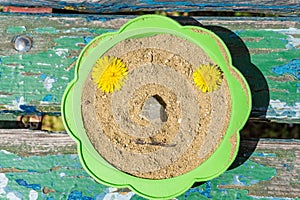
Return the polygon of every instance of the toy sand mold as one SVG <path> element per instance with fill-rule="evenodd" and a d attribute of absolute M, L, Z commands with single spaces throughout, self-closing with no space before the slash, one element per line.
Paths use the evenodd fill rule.
<path fill-rule="evenodd" d="M 235 158 L 239 147 L 239 131 L 243 126 L 249 116 L 251 105 L 250 90 L 243 76 L 232 66 L 230 54 L 223 42 L 213 33 L 203 28 L 192 26 L 181 26 L 170 18 L 154 15 L 146 15 L 134 19 L 125 24 L 118 32 L 100 35 L 88 44 L 79 57 L 76 68 L 75 77 L 66 90 L 62 104 L 62 110 L 64 122 L 69 134 L 78 142 L 78 151 L 82 163 L 87 172 L 98 181 L 104 184 L 115 187 L 128 187 L 140 195 L 149 198 L 172 198 L 178 196 L 192 186 L 194 182 L 209 180 L 221 174 L 228 168 Z"/>

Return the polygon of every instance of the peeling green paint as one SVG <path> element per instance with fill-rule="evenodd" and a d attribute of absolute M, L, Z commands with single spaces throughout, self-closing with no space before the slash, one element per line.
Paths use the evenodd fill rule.
<path fill-rule="evenodd" d="M 82 168 L 77 155 L 57 155 L 40 157 L 38 156 L 27 157 L 27 158 L 17 156 L 14 154 L 7 154 L 0 150 L 0 159 L 1 161 L 0 168 L 15 168 L 28 170 L 28 172 L 9 172 L 5 174 L 9 180 L 8 187 L 10 191 L 16 191 L 21 194 L 25 199 L 31 189 L 17 184 L 16 180 L 21 179 L 31 184 L 37 184 L 41 185 L 41 190 L 36 190 L 39 194 L 40 199 L 45 199 L 48 197 L 52 197 L 55 199 L 66 199 L 71 191 L 77 190 L 81 191 L 84 195 L 94 197 L 98 194 L 101 194 L 107 187 L 97 183 L 91 178 L 89 176 Z M 55 191 L 48 194 L 43 194 L 42 188 L 46 187 Z"/>
<path fill-rule="evenodd" d="M 5 31 L 10 34 L 22 33 L 26 31 L 26 27 L 24 26 L 12 26 L 10 27 Z"/>
<path fill-rule="evenodd" d="M 0 92 L 1 98 L 0 102 L 1 110 L 20 110 L 19 105 L 23 104 L 36 106 L 40 112 L 53 112 L 60 111 L 60 103 L 64 90 L 69 82 L 74 78 L 74 67 L 70 67 L 76 60 L 81 50 L 86 43 L 85 36 L 87 35 L 91 40 L 95 35 L 106 32 L 108 30 L 100 27 L 96 28 L 90 25 L 86 27 L 66 26 L 63 24 L 52 21 L 42 17 L 36 17 L 29 17 L 21 23 L 17 20 L 14 21 L 15 26 L 11 26 L 10 18 L 3 22 L 1 27 L 9 33 L 3 33 L 6 38 L 8 34 L 12 37 L 23 30 L 22 34 L 29 34 L 33 39 L 33 47 L 29 52 L 24 54 L 18 53 L 12 49 L 0 49 Z M 7 47 L 11 46 L 8 40 Z M 3 114 L 1 120 L 6 118 Z M 51 99 L 47 98 L 51 93 Z M 82 22 L 81 25 L 87 22 Z"/>
<path fill-rule="evenodd" d="M 184 194 L 176 198 L 179 200 L 209 199 L 258 199 L 255 197 L 248 195 L 248 191 L 252 186 L 257 184 L 263 181 L 269 180 L 277 174 L 275 168 L 267 167 L 252 161 L 248 159 L 243 165 L 231 170 L 227 171 L 219 177 L 212 180 L 208 184 L 204 183 L 199 186 L 192 188 Z M 131 200 L 143 199 L 141 197 L 135 196 Z M 259 199 L 264 199 L 263 197 Z"/>
<path fill-rule="evenodd" d="M 41 189 L 37 191 L 41 200 L 51 196 L 55 199 L 67 199 L 68 195 L 73 191 L 81 191 L 83 196 L 88 196 L 94 199 L 105 192 L 107 187 L 97 183 L 83 170 L 77 155 L 57 155 L 37 156 L 23 157 L 4 151 L 0 151 L 0 159 L 1 161 L 0 168 L 25 170 L 24 172 L 13 171 L 4 173 L 9 180 L 8 187 L 10 191 L 16 191 L 24 197 L 28 195 L 31 189 L 18 184 L 15 180 L 23 180 L 27 183 L 40 185 Z M 276 175 L 276 169 L 262 165 L 248 159 L 244 164 L 234 169 L 227 171 L 219 177 L 191 189 L 181 196 L 177 197 L 178 200 L 191 199 L 204 199 L 208 198 L 217 199 L 225 198 L 230 199 L 235 199 L 239 198 L 244 199 L 255 199 L 254 197 L 248 196 L 248 191 L 252 186 L 264 181 L 270 180 L 274 176 Z M 43 189 L 41 188 L 47 188 L 53 191 L 42 195 Z M 138 196 L 133 196 L 131 200 L 140 199 L 144 199 Z"/>
<path fill-rule="evenodd" d="M 108 29 L 98 28 L 99 29 L 91 30 L 96 34 L 98 35 L 108 32 L 116 31 L 112 29 Z"/>
<path fill-rule="evenodd" d="M 77 36 L 70 36 L 72 37 L 66 36 L 62 36 L 59 38 L 54 39 L 54 40 L 57 44 L 56 49 L 60 49 L 61 48 L 71 50 L 79 50 L 83 47 L 77 44 L 84 44 L 84 40 L 83 37 Z"/>
<path fill-rule="evenodd" d="M 26 104 L 36 106 L 47 112 L 55 110 L 59 110 L 59 106 L 62 96 L 64 90 L 74 75 L 72 65 L 83 47 L 96 36 L 103 33 L 113 31 L 112 27 L 116 26 L 113 21 L 121 17 L 109 16 L 104 17 L 86 16 L 65 17 L 57 16 L 18 16 L 10 15 L 8 16 L 0 14 L 1 28 L 0 36 L 5 38 L 4 43 L 0 48 L 0 96 L 1 94 L 0 106 L 1 110 L 11 110 L 16 111 L 18 102 L 17 100 L 23 97 Z M 272 68 L 289 62 L 293 59 L 300 59 L 300 49 L 296 46 L 292 47 L 288 31 L 278 31 L 277 28 L 282 28 L 281 22 L 277 21 L 274 25 L 267 23 L 258 29 L 253 28 L 253 21 L 248 24 L 246 20 L 237 24 L 229 23 L 225 21 L 220 21 L 220 27 L 223 24 L 241 37 L 250 52 L 251 62 L 258 68 L 265 78 L 269 87 L 270 99 L 274 101 L 279 100 L 282 104 L 286 103 L 286 107 L 273 108 L 271 104 L 267 112 L 267 118 L 272 118 L 282 120 L 283 116 L 296 122 L 300 111 L 294 112 L 297 107 L 296 102 L 300 102 L 299 95 L 299 80 L 280 81 L 281 77 L 272 72 Z M 10 44 L 11 38 L 20 33 L 30 35 L 33 39 L 33 47 L 28 53 L 22 54 L 15 51 Z M 39 75 L 45 75 L 54 81 L 49 91 L 45 87 Z M 43 99 L 51 94 L 53 98 L 45 104 L 43 104 Z M 202 23 L 210 24 L 209 20 L 205 18 L 201 18 Z M 299 27 L 299 23 L 294 21 L 295 27 Z M 248 55 L 241 55 L 241 59 Z M 267 109 L 265 107 L 257 109 Z M 49 17 L 54 17 L 50 20 L 49 21 Z"/>
<path fill-rule="evenodd" d="M 266 30 L 244 30 L 242 31 L 237 31 L 238 35 L 243 39 L 251 38 L 255 41 L 248 41 L 246 40 L 244 41 L 247 47 L 253 49 L 258 48 L 277 49 L 285 49 L 286 47 L 288 36 L 285 35 L 277 32 Z"/>
<path fill-rule="evenodd" d="M 276 77 L 279 76 L 271 72 L 272 67 L 274 67 L 287 63 L 291 60 L 296 58 L 300 59 L 300 49 L 298 50 L 294 49 L 292 50 L 286 50 L 279 52 L 271 52 L 267 54 L 259 54 L 253 55 L 251 56 L 252 60 L 253 63 L 265 74 L 269 74 Z M 289 105 L 293 105 L 295 102 L 300 101 L 299 96 L 297 92 L 297 86 L 296 86 L 300 81 L 295 79 L 294 81 L 283 82 L 272 80 L 266 76 L 265 76 L 269 86 L 270 91 L 270 99 L 275 99 L 273 100 L 279 99 L 283 102 L 285 102 Z"/>
<path fill-rule="evenodd" d="M 53 27 L 42 27 L 40 28 L 36 28 L 33 30 L 37 33 L 43 34 L 46 33 L 50 34 L 54 34 L 59 32 L 60 31 Z"/>
<path fill-rule="evenodd" d="M 269 167 L 262 165 L 248 159 L 243 165 L 231 170 L 227 171 L 219 177 L 214 179 L 209 182 L 209 187 L 207 187 L 207 183 L 204 183 L 199 186 L 192 188 L 184 194 L 176 198 L 179 200 L 210 199 L 244 199 L 248 200 L 257 199 L 257 197 L 248 195 L 250 190 L 257 185 L 264 182 L 264 181 L 268 181 L 275 176 L 277 173 L 275 168 Z M 130 200 L 141 200 L 142 198 L 135 196 Z M 262 197 L 258 199 L 270 199 Z M 274 155 L 272 154 L 271 156 L 276 156 Z"/>
<path fill-rule="evenodd" d="M 267 153 L 263 152 L 265 153 L 259 152 L 254 152 L 252 155 L 252 157 L 274 157 L 278 156 L 274 153 Z"/>
<path fill-rule="evenodd" d="M 73 69 L 69 70 L 67 74 L 65 68 L 69 66 L 77 58 L 66 58 L 70 55 L 68 51 L 59 50 L 59 49 L 57 50 L 49 50 L 45 52 L 34 54 L 15 55 L 8 57 L 3 57 L 0 65 L 1 73 L 3 74 L 0 79 L 0 84 L 1 92 L 12 93 L 8 98 L 3 98 L 1 101 L 2 104 L 12 104 L 12 101 L 17 99 L 23 96 L 26 103 L 31 104 L 39 104 L 47 94 L 51 93 L 53 96 L 53 102 L 61 101 L 60 100 L 65 88 L 73 76 Z M 47 85 L 46 79 L 47 77 L 54 80 L 54 82 Z"/>

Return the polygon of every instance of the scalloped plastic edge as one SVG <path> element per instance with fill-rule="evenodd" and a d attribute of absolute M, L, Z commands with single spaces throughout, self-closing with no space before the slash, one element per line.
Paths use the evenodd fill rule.
<path fill-rule="evenodd" d="M 62 101 L 62 116 L 64 124 L 69 134 L 77 143 L 77 147 L 80 160 L 86 171 L 97 181 L 108 186 L 122 188 L 126 186 L 141 196 L 153 199 L 169 199 L 177 196 L 183 193 L 192 186 L 195 182 L 211 180 L 224 172 L 232 163 L 237 155 L 239 144 L 239 132 L 246 122 L 250 114 L 251 108 L 251 95 L 249 87 L 245 79 L 239 71 L 233 67 L 230 54 L 224 42 L 216 35 L 212 32 L 203 28 L 194 26 L 182 26 L 175 21 L 167 17 L 156 15 L 144 15 L 131 20 L 121 27 L 117 32 L 104 34 L 97 37 L 90 42 L 82 51 L 77 61 L 76 65 L 75 76 L 66 89 Z M 163 33 L 172 34 L 176 36 L 184 38 L 191 42 L 196 44 L 206 52 L 222 69 L 229 85 L 232 104 L 232 109 L 230 121 L 227 131 L 222 141 L 214 153 L 202 164 L 193 170 L 183 175 L 172 178 L 159 180 L 144 179 L 130 175 L 118 170 L 105 161 L 96 151 L 88 139 L 84 130 L 80 108 L 80 102 L 81 90 L 80 85 L 85 79 L 87 74 L 92 68 L 79 67 L 87 62 L 92 63 L 112 46 L 125 39 L 149 36 L 153 34 L 161 34 Z M 231 67 L 240 77 L 246 87 L 247 91 L 243 92 L 240 82 L 234 78 L 227 67 L 226 61 L 222 55 L 218 46 L 216 40 L 222 44 L 227 54 L 228 61 Z M 236 145 L 233 156 L 229 156 L 232 148 L 229 140 L 235 133 L 236 137 Z M 192 32 L 191 29 L 198 29 L 208 34 L 206 35 Z M 97 49 L 100 45 L 101 47 L 100 51 Z"/>

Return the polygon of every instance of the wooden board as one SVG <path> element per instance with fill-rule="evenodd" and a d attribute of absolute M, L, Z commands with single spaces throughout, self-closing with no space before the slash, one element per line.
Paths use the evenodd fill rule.
<path fill-rule="evenodd" d="M 16 120 L 16 116 L 27 114 L 42 115 L 43 113 L 60 114 L 60 104 L 64 90 L 74 76 L 75 61 L 83 47 L 96 36 L 106 32 L 115 31 L 126 22 L 136 16 L 108 15 L 30 15 L 2 14 L 0 16 L 0 34 L 2 41 L 0 49 L 0 120 Z M 217 34 L 227 45 L 232 55 L 233 63 L 245 76 L 251 88 L 253 95 L 253 106 L 251 118 L 266 119 L 281 122 L 300 123 L 300 78 L 299 74 L 300 66 L 300 24 L 298 18 L 294 17 L 284 18 L 249 18 L 203 17 L 187 18 L 177 17 L 176 20 L 185 25 L 189 24 L 203 26 Z M 25 53 L 18 52 L 13 48 L 12 39 L 18 35 L 26 35 L 32 38 L 33 45 L 29 52 Z"/>
<path fill-rule="evenodd" d="M 94 199 L 113 198 L 122 200 L 129 199 L 143 199 L 129 190 L 125 189 L 119 190 L 96 183 L 82 168 L 76 153 L 76 145 L 67 134 L 49 133 L 38 131 L 0 129 L 0 158 L 1 162 L 0 167 L 0 200 L 10 195 L 25 199 L 35 199 L 36 195 L 40 199 Z M 180 200 L 187 199 L 202 199 L 206 198 L 217 199 L 258 199 L 290 199 L 299 197 L 300 193 L 300 140 L 285 140 L 271 139 L 250 140 L 242 139 L 239 154 L 231 168 L 219 177 L 205 183 L 197 183 L 185 193 L 176 198 Z"/>
<path fill-rule="evenodd" d="M 276 14 L 287 15 L 295 15 L 299 14 L 300 6 L 299 0 L 269 1 L 260 1 L 252 0 L 248 1 L 230 0 L 215 0 L 211 1 L 207 0 L 180 1 L 168 0 L 134 0 L 124 1 L 112 0 L 108 1 L 104 0 L 79 0 L 77 1 L 73 0 L 57 1 L 41 0 L 37 1 L 25 0 L 20 1 L 18 0 L 1 0 L 0 5 L 12 6 L 10 5 L 19 6 L 26 6 L 45 7 L 75 11 L 98 13 L 112 13 L 121 12 L 144 11 L 164 11 L 171 12 L 175 11 L 180 12 L 197 12 L 201 11 L 210 12 L 210 11 L 217 12 L 227 12 L 222 14 L 227 16 L 229 12 L 238 12 L 237 15 L 241 12 L 252 12 L 270 15 Z"/>

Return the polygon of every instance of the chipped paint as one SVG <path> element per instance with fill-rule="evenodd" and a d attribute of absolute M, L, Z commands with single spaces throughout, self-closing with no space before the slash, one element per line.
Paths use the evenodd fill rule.
<path fill-rule="evenodd" d="M 98 200 L 102 199 L 139 200 L 145 199 L 136 195 L 128 189 L 118 189 L 104 186 L 96 182 L 83 170 L 78 158 L 77 154 L 34 156 L 21 157 L 9 152 L 0 150 L 0 165 L 0 169 L 13 169 L 17 166 L 18 171 L 14 170 L 5 170 L 4 184 L 1 184 L 1 180 L 4 176 L 0 173 L 0 192 L 4 186 L 6 194 L 12 192 L 18 197 L 28 198 L 30 191 L 36 195 L 32 190 L 36 191 L 40 199 L 85 199 Z M 262 150 L 260 144 L 258 147 L 259 151 L 255 151 L 248 160 L 239 166 L 223 173 L 222 175 L 212 180 L 193 187 L 176 199 L 180 200 L 207 199 L 257 199 L 257 194 L 266 194 L 261 199 L 270 199 L 283 198 L 280 196 L 268 196 L 263 187 L 268 183 L 278 178 L 287 178 L 280 176 L 281 172 L 277 171 L 277 169 L 286 171 L 291 170 L 295 171 L 296 163 L 290 162 L 292 157 L 287 154 L 283 155 L 281 151 L 285 151 L 281 148 L 275 151 L 269 150 Z M 266 165 L 267 161 L 276 159 L 276 162 L 272 161 L 273 165 Z M 253 193 L 253 189 L 257 190 L 260 193 Z M 289 151 L 295 153 L 293 149 Z M 293 153 L 294 159 L 297 159 Z"/>
<path fill-rule="evenodd" d="M 193 188 L 189 190 L 183 195 L 177 198 L 180 199 L 199 199 L 203 198 L 220 199 L 254 199 L 253 197 L 248 195 L 248 189 L 252 186 L 264 181 L 269 180 L 276 175 L 276 170 L 270 167 L 266 167 L 250 160 L 247 160 L 243 165 L 239 167 L 226 172 L 219 177 L 205 183 L 200 186 Z"/>
<path fill-rule="evenodd" d="M 276 118 L 291 119 L 299 120 L 300 116 L 300 100 L 293 105 L 289 105 L 285 102 L 283 102 L 277 99 L 278 100 L 270 100 L 270 105 L 268 110 L 269 116 L 268 114 L 267 118 L 272 118 L 272 116 L 276 116 Z"/>
<path fill-rule="evenodd" d="M 30 184 L 25 181 L 26 180 L 20 179 L 16 179 L 15 181 L 17 182 L 19 186 L 21 186 L 35 190 L 39 190 L 41 189 L 41 185 L 39 184 Z"/>
<path fill-rule="evenodd" d="M 283 65 L 277 66 L 272 68 L 272 70 L 275 74 L 279 75 L 283 75 L 288 74 L 292 75 L 298 79 L 299 81 L 300 79 L 300 59 L 293 59 L 287 63 Z"/>
<path fill-rule="evenodd" d="M 297 200 L 299 199 L 290 198 L 278 197 L 280 198 L 273 197 L 269 197 L 255 196 L 251 196 L 255 199 L 259 199 L 270 200 Z"/>
<path fill-rule="evenodd" d="M 185 199 L 191 198 L 191 194 L 196 194 L 194 193 L 199 194 L 207 198 L 212 198 L 211 193 L 212 188 L 211 186 L 211 182 L 209 181 L 208 180 L 205 184 L 205 188 L 201 188 L 197 187 L 198 188 L 192 188 L 187 191 L 184 195 Z"/>
<path fill-rule="evenodd" d="M 12 109 L 17 107 L 12 105 L 13 100 L 23 95 L 25 101 L 48 112 L 61 110 L 59 106 L 64 90 L 68 84 L 74 77 L 74 66 L 81 49 L 96 36 L 103 33 L 112 31 L 127 22 L 131 16 L 124 17 L 108 16 L 97 16 L 93 15 L 83 16 L 73 16 L 63 17 L 54 15 L 50 17 L 48 16 L 22 16 L 22 20 L 17 16 L 10 16 L 0 15 L 2 36 L 11 38 L 15 35 L 13 31 L 22 31 L 22 34 L 30 35 L 34 41 L 33 46 L 29 52 L 24 54 L 19 54 L 12 49 L 5 48 L 0 50 L 0 96 L 1 94 L 0 104 L 1 108 L 5 107 L 9 111 L 17 111 Z M 285 116 L 292 116 L 294 121 L 297 116 L 295 112 L 290 111 L 289 107 L 294 108 L 299 100 L 300 85 L 296 75 L 291 73 L 280 75 L 271 70 L 273 68 L 287 64 L 294 59 L 299 59 L 300 51 L 297 41 L 299 34 L 298 21 L 291 21 L 287 18 L 273 21 L 264 20 L 258 29 L 250 28 L 257 24 L 257 19 L 245 20 L 239 19 L 237 23 L 231 19 L 212 21 L 201 17 L 201 23 L 210 25 L 216 23 L 220 26 L 223 24 L 237 34 L 245 44 L 247 48 L 251 53 L 251 62 L 265 77 L 269 87 L 270 99 L 274 101 L 278 100 L 287 104 L 283 109 L 287 109 L 288 115 L 281 113 Z M 269 106 L 266 115 L 268 119 L 277 119 L 281 120 L 282 116 L 278 115 L 279 111 L 275 110 Z M 39 80 L 41 73 L 56 81 L 48 85 Z M 48 101 L 47 106 L 40 106 L 44 99 L 49 93 L 51 90 L 52 101 Z M 266 111 L 267 106 L 254 108 Z M 239 39 L 233 33 L 230 37 Z M 280 28 L 279 26 L 288 27 L 285 29 Z M 4 46 L 9 46 L 10 40 Z M 266 25 L 266 29 L 263 29 L 264 25 Z M 8 34 L 6 30 L 10 30 Z M 246 57 L 249 55 L 241 55 Z M 256 77 L 249 77 L 252 79 Z"/>
<path fill-rule="evenodd" d="M 84 43 L 84 41 L 82 37 L 78 36 L 61 36 L 58 38 L 54 39 L 54 43 L 55 41 L 58 45 L 57 44 L 56 49 L 62 48 L 78 50 L 80 49 L 82 49 L 75 45 L 74 47 L 74 44 L 80 43 Z"/>
<path fill-rule="evenodd" d="M 107 187 L 95 182 L 82 168 L 77 155 L 55 155 L 26 157 L 26 158 L 17 156 L 11 153 L 7 154 L 0 151 L 0 159 L 1 161 L 0 168 L 7 168 L 16 166 L 20 169 L 27 169 L 29 173 L 25 172 L 21 173 L 15 172 L 0 173 L 0 191 L 13 192 L 18 198 L 20 193 L 26 200 L 31 191 L 33 197 L 38 195 L 40 197 L 52 199 L 74 199 L 96 199 L 97 196 L 103 194 L 108 194 L 106 191 Z M 50 170 L 58 166 L 63 166 L 55 170 Z M 111 189 L 113 195 L 117 193 L 114 189 Z"/>
<path fill-rule="evenodd" d="M 26 31 L 26 27 L 24 26 L 13 26 L 9 27 L 6 31 L 7 33 L 12 34 L 17 34 L 18 32 L 18 34 L 22 33 Z"/>
<path fill-rule="evenodd" d="M 0 173 L 0 197 L 3 198 L 4 198 L 4 194 L 6 194 L 5 189 L 8 183 L 8 179 L 4 173 Z"/>
<path fill-rule="evenodd" d="M 272 30 L 261 29 L 259 30 L 250 30 L 244 31 L 246 30 L 239 31 L 239 30 L 234 32 L 238 35 L 238 36 L 242 38 L 247 47 L 251 49 L 265 48 L 276 49 L 284 49 L 286 48 L 286 44 L 288 40 L 288 36 L 284 34 L 279 33 Z M 258 41 L 254 39 L 259 39 Z"/>
<path fill-rule="evenodd" d="M 66 57 L 68 54 L 69 50 L 68 49 L 56 48 L 55 50 L 55 54 L 60 57 L 66 58 Z"/>
<path fill-rule="evenodd" d="M 57 82 L 56 81 L 56 79 L 52 78 L 47 76 L 43 81 L 43 85 L 45 89 L 49 92 L 53 86 L 53 83 Z"/>
<path fill-rule="evenodd" d="M 43 98 L 42 103 L 44 103 L 49 102 L 53 100 L 53 96 L 50 94 L 47 95 Z"/>
<path fill-rule="evenodd" d="M 286 48 L 288 49 L 292 49 L 295 48 L 300 49 L 300 29 L 292 27 L 291 27 L 287 29 L 280 29 L 274 30 L 274 31 L 284 34 L 288 36 L 288 44 L 286 44 Z M 296 37 L 297 36 L 299 37 Z"/>
<path fill-rule="evenodd" d="M 241 180 L 240 182 L 240 178 L 244 178 L 242 176 L 236 175 L 235 174 L 232 184 L 236 186 L 246 186 Z"/>
<path fill-rule="evenodd" d="M 57 28 L 51 27 L 43 27 L 39 28 L 35 28 L 34 30 L 36 33 L 45 34 L 43 33 L 52 34 L 59 33 L 59 30 L 55 29 Z"/>
<path fill-rule="evenodd" d="M 65 33 L 74 33 L 84 31 L 89 31 L 89 29 L 88 28 L 84 28 L 80 27 L 81 28 L 74 28 L 73 26 L 73 28 L 66 30 L 62 31 Z"/>
<path fill-rule="evenodd" d="M 136 194 L 130 191 L 126 192 L 123 192 L 116 188 L 107 188 L 103 193 L 96 196 L 96 200 L 100 199 L 107 200 L 115 199 L 118 200 L 129 200 Z"/>
<path fill-rule="evenodd" d="M 22 199 L 22 195 L 19 193 L 15 191 L 10 191 L 9 187 L 8 186 L 9 180 L 4 173 L 0 173 L 0 198 L 3 199 L 16 200 L 20 200 Z"/>
<path fill-rule="evenodd" d="M 2 153 L 7 154 L 12 154 L 12 153 L 5 150 L 0 150 Z"/>
<path fill-rule="evenodd" d="M 12 105 L 5 105 L 6 108 L 12 110 L 21 110 L 20 106 L 25 104 L 24 97 L 24 96 L 19 97 L 21 98 L 16 97 L 13 101 L 12 99 Z"/>
<path fill-rule="evenodd" d="M 274 157 L 275 159 L 276 155 L 277 154 L 271 153 L 265 153 L 259 152 L 255 152 L 251 155 L 254 157 Z"/>
<path fill-rule="evenodd" d="M 283 14 L 283 16 L 292 15 L 296 15 L 298 10 L 300 9 L 297 0 L 291 1 L 285 1 L 281 3 L 277 3 L 266 1 L 258 4 L 254 1 L 255 2 L 241 1 L 231 1 L 227 0 L 219 1 L 193 1 L 157 0 L 132 0 L 127 2 L 114 0 L 110 1 L 88 0 L 82 0 L 76 1 L 72 0 L 66 1 L 36 1 L 38 0 L 31 1 L 27 0 L 23 0 L 22 3 L 16 1 L 12 1 L 18 4 L 17 5 L 41 7 L 56 8 L 60 9 L 82 11 L 92 13 L 112 13 L 138 11 L 146 10 L 147 11 L 164 11 L 171 12 L 175 10 L 179 12 L 208 11 L 223 11 L 227 12 L 229 11 L 236 12 L 237 16 L 241 14 L 241 11 L 252 13 L 265 13 L 273 15 L 276 14 Z M 12 4 L 10 1 L 4 1 L 4 5 L 8 5 L 4 7 L 4 8 Z"/>
<path fill-rule="evenodd" d="M 30 190 L 29 195 L 29 200 L 37 200 L 38 198 L 38 192 L 34 190 Z"/>
<path fill-rule="evenodd" d="M 22 200 L 22 196 L 19 196 L 21 195 L 14 193 L 16 192 L 9 192 L 8 194 L 7 192 L 6 198 L 10 200 Z"/>

